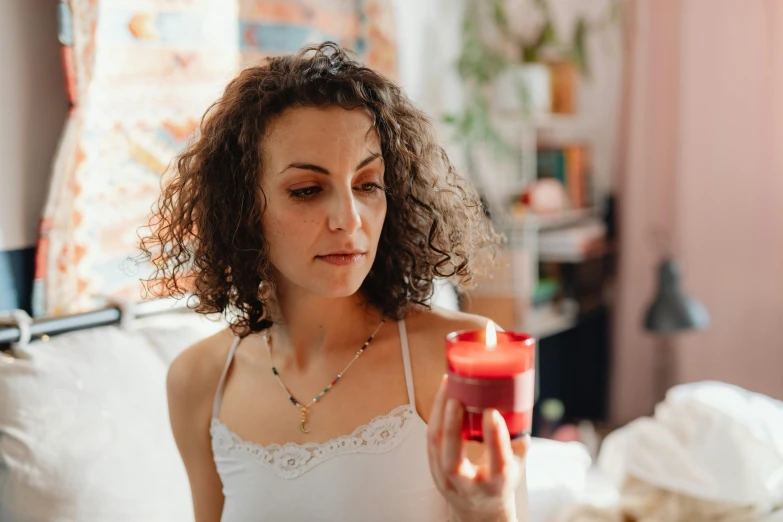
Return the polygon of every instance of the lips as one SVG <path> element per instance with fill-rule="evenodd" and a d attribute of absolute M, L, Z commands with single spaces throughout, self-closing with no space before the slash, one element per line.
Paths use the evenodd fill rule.
<path fill-rule="evenodd" d="M 340 255 L 361 255 L 365 253 L 364 251 L 356 250 L 340 250 L 338 251 L 330 252 L 330 253 L 319 256 L 317 257 L 322 257 Z"/>
<path fill-rule="evenodd" d="M 316 259 L 333 265 L 342 266 L 347 266 L 357 264 L 364 260 L 366 254 L 364 252 L 352 251 L 343 251 L 320 256 L 317 256 Z"/>

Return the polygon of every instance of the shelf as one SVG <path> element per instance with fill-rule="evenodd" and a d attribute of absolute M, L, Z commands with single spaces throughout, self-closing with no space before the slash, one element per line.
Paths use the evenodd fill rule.
<path fill-rule="evenodd" d="M 538 257 L 539 261 L 550 263 L 573 263 L 571 264 L 581 263 L 592 258 L 598 257 L 599 253 L 595 252 L 590 252 L 586 253 L 563 254 L 547 253 L 540 253 Z"/>
<path fill-rule="evenodd" d="M 538 258 L 540 262 L 561 263 L 580 263 L 607 255 L 613 253 L 613 248 L 609 245 L 604 245 L 601 247 L 582 253 L 564 254 L 539 252 Z"/>
<path fill-rule="evenodd" d="M 571 114 L 543 114 L 535 116 L 532 122 L 537 129 L 546 130 L 555 130 L 566 129 L 571 130 L 575 128 L 579 128 L 583 126 L 583 122 L 579 116 Z"/>
<path fill-rule="evenodd" d="M 538 214 L 529 212 L 518 216 L 514 216 L 512 222 L 514 226 L 532 226 L 536 227 L 541 231 L 567 227 L 576 225 L 593 218 L 600 217 L 600 209 L 594 207 L 583 209 L 571 209 L 549 214 Z"/>
<path fill-rule="evenodd" d="M 542 113 L 530 115 L 520 110 L 498 110 L 491 113 L 502 121 L 507 121 L 520 122 L 539 129 L 571 129 L 583 126 L 583 121 L 578 115 L 572 114 L 548 113 Z"/>
<path fill-rule="evenodd" d="M 557 306 L 551 305 L 529 309 L 523 330 L 536 338 L 546 338 L 568 330 L 576 326 L 578 317 L 579 306 L 574 300 L 566 299 Z"/>

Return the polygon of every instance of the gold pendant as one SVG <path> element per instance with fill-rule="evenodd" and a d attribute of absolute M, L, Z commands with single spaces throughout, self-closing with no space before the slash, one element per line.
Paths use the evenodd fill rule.
<path fill-rule="evenodd" d="M 307 434 L 311 433 L 306 429 L 307 415 L 307 408 L 303 406 L 301 409 L 301 416 L 300 429 L 303 433 Z"/>

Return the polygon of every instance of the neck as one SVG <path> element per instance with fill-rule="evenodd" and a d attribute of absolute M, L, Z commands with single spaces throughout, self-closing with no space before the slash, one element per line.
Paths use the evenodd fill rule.
<path fill-rule="evenodd" d="M 326 298 L 311 294 L 305 294 L 294 289 L 290 291 L 278 292 L 274 326 L 269 330 L 273 340 L 273 349 L 276 359 L 285 361 L 285 365 L 301 370 L 320 363 L 323 359 L 355 353 L 379 325 L 383 317 L 380 312 L 367 304 L 365 299 L 359 293 L 343 298 Z"/>

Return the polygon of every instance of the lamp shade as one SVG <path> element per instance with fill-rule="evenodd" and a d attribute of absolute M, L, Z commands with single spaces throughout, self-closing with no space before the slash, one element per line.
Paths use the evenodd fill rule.
<path fill-rule="evenodd" d="M 686 295 L 682 289 L 679 264 L 673 259 L 663 259 L 658 268 L 658 288 L 656 297 L 648 309 L 645 318 L 644 326 L 647 331 L 659 334 L 670 334 L 688 330 L 702 330 L 708 328 L 710 321 L 709 314 L 705 306 L 699 301 Z"/>

